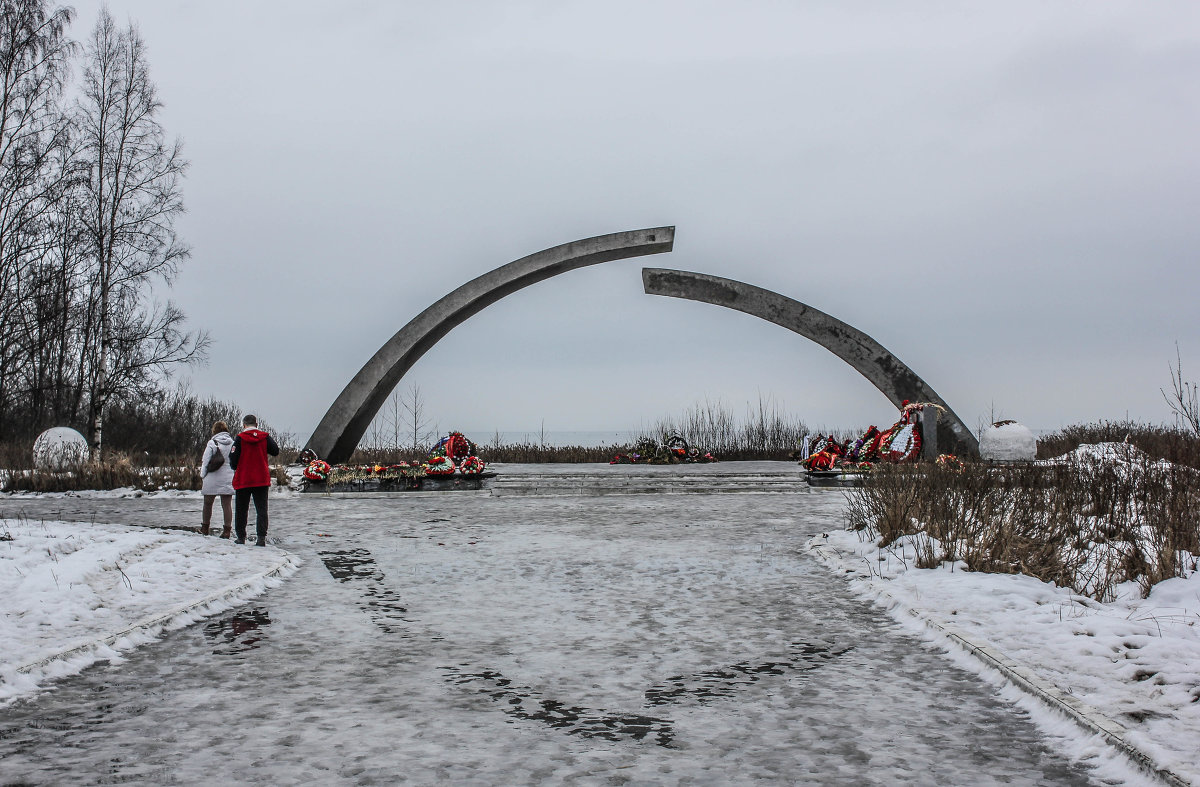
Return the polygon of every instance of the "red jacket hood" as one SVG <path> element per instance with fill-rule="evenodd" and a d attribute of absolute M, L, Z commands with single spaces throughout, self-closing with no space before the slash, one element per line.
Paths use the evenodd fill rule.
<path fill-rule="evenodd" d="M 240 434 L 241 441 L 244 443 L 253 443 L 262 442 L 267 439 L 267 433 L 256 428 L 252 428 L 242 431 Z"/>

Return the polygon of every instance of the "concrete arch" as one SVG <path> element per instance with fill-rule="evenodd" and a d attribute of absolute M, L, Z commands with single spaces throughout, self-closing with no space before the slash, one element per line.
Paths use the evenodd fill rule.
<path fill-rule="evenodd" d="M 432 305 L 399 330 L 362 368 L 346 386 L 322 419 L 306 445 L 328 462 L 337 463 L 348 460 L 374 417 L 405 373 L 435 344 L 460 323 L 509 294 L 564 272 L 608 261 L 672 251 L 675 227 L 668 226 L 602 235 L 552 247 L 504 265 L 461 286 Z"/>
<path fill-rule="evenodd" d="M 821 311 L 772 291 L 729 279 L 686 271 L 652 268 L 642 270 L 645 293 L 704 302 L 744 312 L 789 329 L 821 345 L 859 372 L 899 408 L 904 400 L 936 403 L 946 408 L 946 413 L 938 420 L 937 439 L 939 450 L 964 455 L 978 455 L 978 440 L 943 399 L 904 363 L 865 333 Z"/>

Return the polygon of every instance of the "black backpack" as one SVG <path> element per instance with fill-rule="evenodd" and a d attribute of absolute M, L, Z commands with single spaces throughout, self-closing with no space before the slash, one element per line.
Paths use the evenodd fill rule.
<path fill-rule="evenodd" d="M 215 442 L 213 443 L 214 451 L 205 467 L 207 473 L 213 473 L 220 469 L 225 463 L 225 457 Z"/>

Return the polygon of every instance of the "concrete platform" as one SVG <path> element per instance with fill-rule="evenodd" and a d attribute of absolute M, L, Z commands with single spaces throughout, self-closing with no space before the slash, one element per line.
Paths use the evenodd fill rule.
<path fill-rule="evenodd" d="M 484 485 L 492 496 L 587 496 L 659 494 L 780 493 L 808 493 L 804 470 L 792 462 L 747 461 L 702 464 L 657 465 L 562 464 L 500 464 L 489 466 L 498 476 Z"/>

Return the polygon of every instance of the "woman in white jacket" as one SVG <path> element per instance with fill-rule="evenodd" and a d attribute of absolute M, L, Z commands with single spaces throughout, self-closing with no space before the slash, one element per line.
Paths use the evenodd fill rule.
<path fill-rule="evenodd" d="M 218 420 L 212 427 L 212 436 L 205 447 L 200 469 L 202 481 L 203 506 L 200 533 L 207 536 L 210 532 L 210 522 L 215 498 L 220 495 L 224 522 L 223 530 L 220 537 L 227 539 L 231 537 L 233 484 L 234 470 L 230 465 L 229 458 L 233 443 L 226 423 Z M 210 461 L 219 453 L 223 460 L 219 467 L 211 471 L 208 469 Z"/>

